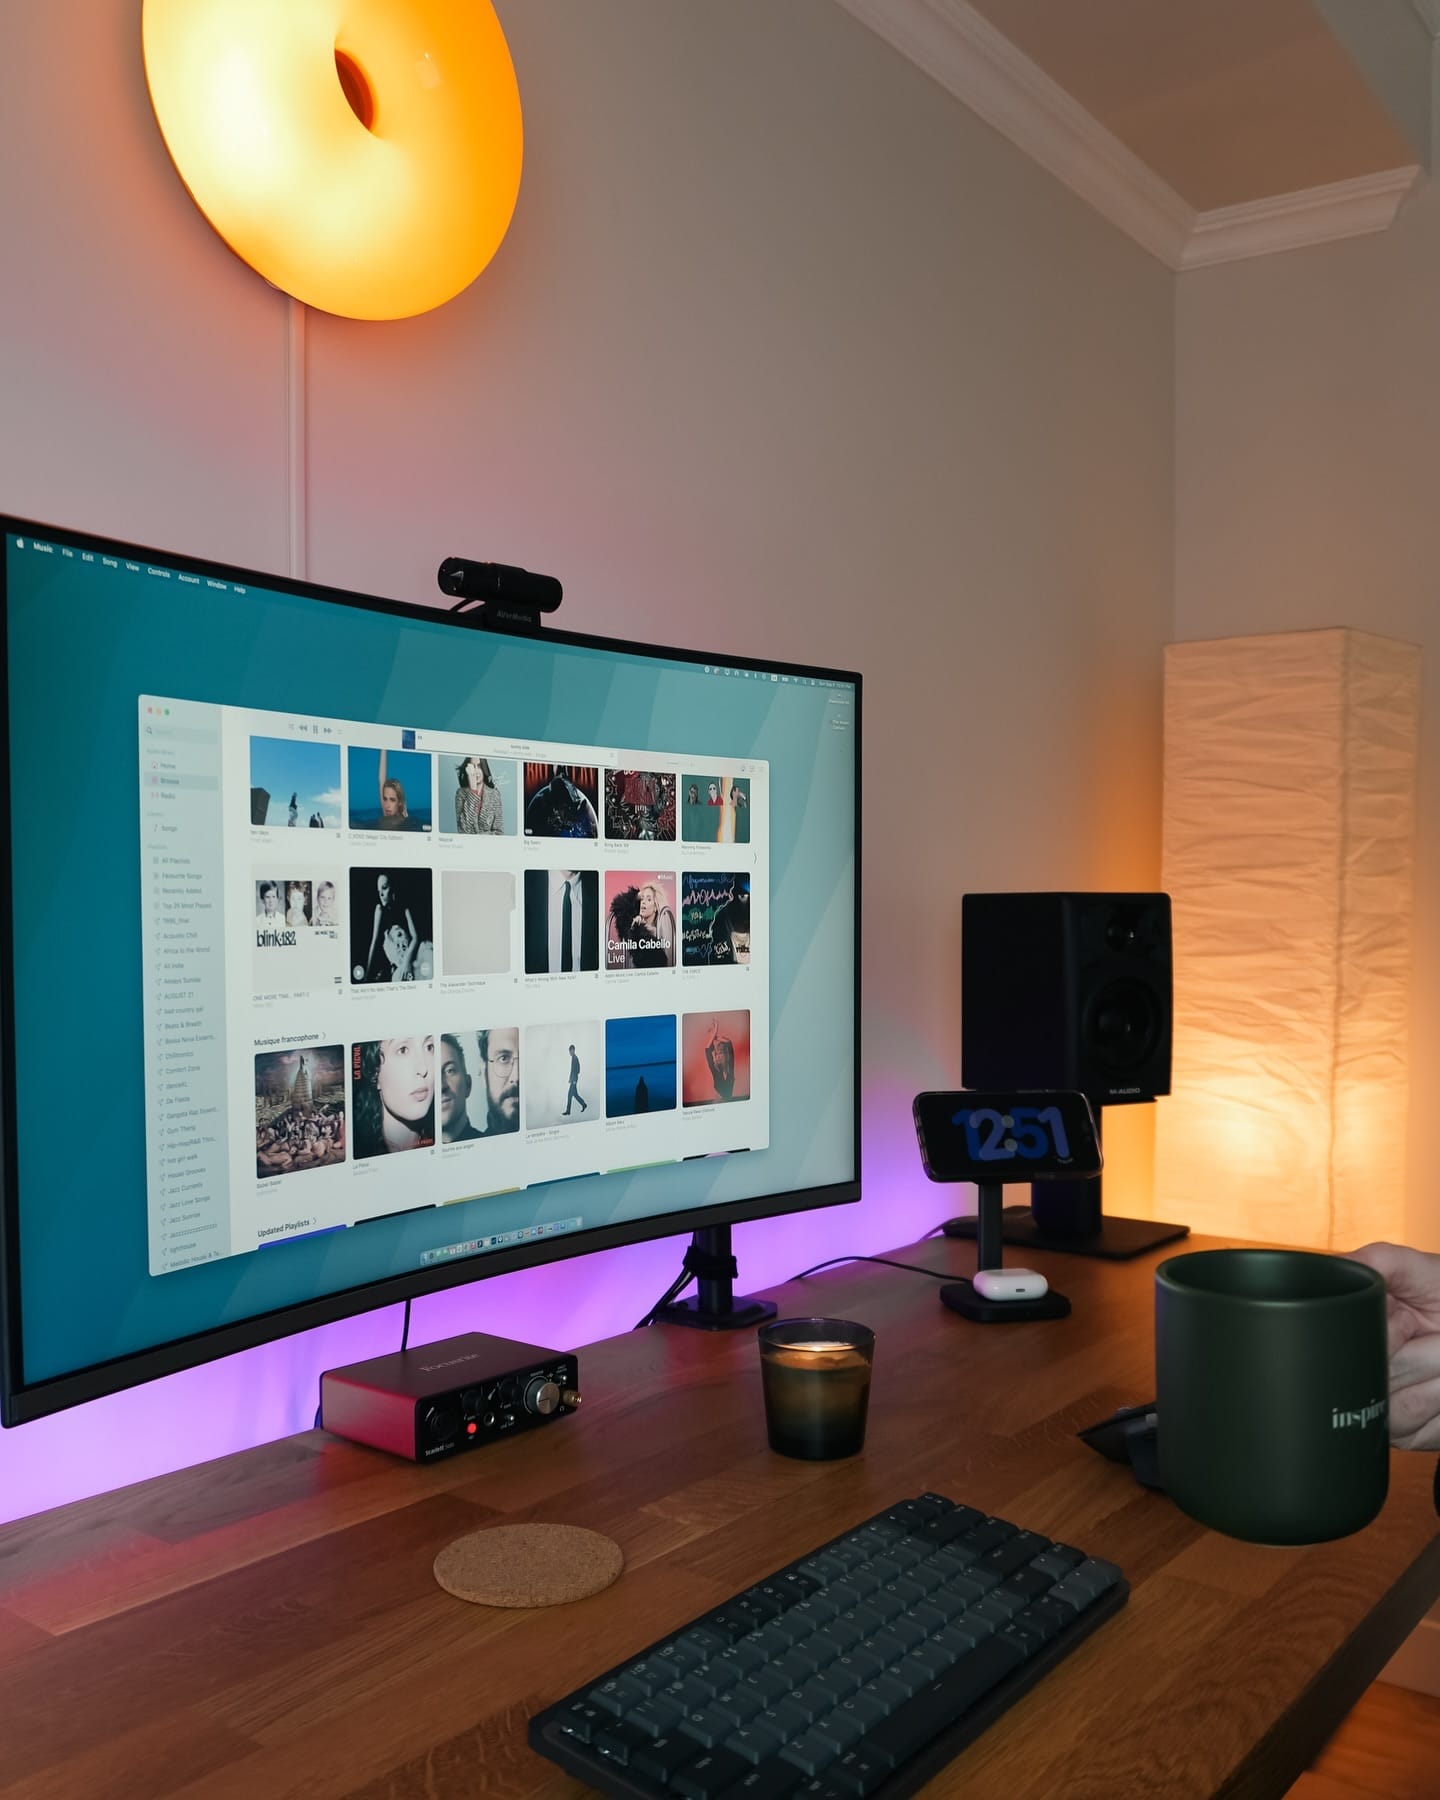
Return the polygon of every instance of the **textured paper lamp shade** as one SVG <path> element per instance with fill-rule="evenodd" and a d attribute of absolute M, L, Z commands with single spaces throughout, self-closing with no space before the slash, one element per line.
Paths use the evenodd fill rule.
<path fill-rule="evenodd" d="M 1175 976 L 1173 1091 L 1157 1115 L 1156 1203 L 1201 1231 L 1340 1251 L 1404 1232 L 1408 1000 L 1411 956 L 1421 653 L 1414 646 L 1348 629 L 1174 644 L 1166 649 L 1163 886 L 1172 896 Z"/>

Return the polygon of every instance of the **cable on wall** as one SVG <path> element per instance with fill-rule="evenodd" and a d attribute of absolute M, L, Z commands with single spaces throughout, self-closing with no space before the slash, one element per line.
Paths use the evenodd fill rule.
<path fill-rule="evenodd" d="M 288 304 L 287 346 L 286 363 L 288 480 L 288 573 L 295 579 L 306 580 L 308 559 L 307 530 L 308 499 L 307 486 L 307 435 L 306 306 L 300 301 L 290 297 Z"/>

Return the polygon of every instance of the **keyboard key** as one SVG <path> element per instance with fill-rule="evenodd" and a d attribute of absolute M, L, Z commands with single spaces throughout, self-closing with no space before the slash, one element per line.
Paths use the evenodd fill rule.
<path fill-rule="evenodd" d="M 712 1750 L 680 1769 L 671 1782 L 674 1791 L 688 1800 L 717 1800 L 727 1789 L 743 1779 L 750 1767 L 732 1751 L 722 1747 Z"/>
<path fill-rule="evenodd" d="M 805 1778 L 793 1765 L 775 1759 L 751 1770 L 741 1781 L 726 1791 L 721 1800 L 787 1800 Z"/>
<path fill-rule="evenodd" d="M 873 1756 L 891 1758 L 892 1769 L 906 1761 L 1012 1672 L 1024 1660 L 1021 1650 L 996 1638 L 971 1651 L 930 1687 L 917 1695 L 871 1731 L 865 1745 Z"/>
<path fill-rule="evenodd" d="M 693 1738 L 706 1749 L 712 1749 L 721 1744 L 735 1727 L 732 1720 L 715 1711 L 712 1706 L 701 1710 L 692 1712 L 686 1715 L 679 1728 L 680 1732 Z"/>
<path fill-rule="evenodd" d="M 1002 1625 L 1018 1613 L 1024 1610 L 1025 1600 L 1007 1587 L 998 1587 L 975 1604 L 961 1617 L 966 1618 L 973 1616 L 986 1617 Z"/>
<path fill-rule="evenodd" d="M 1026 1613 L 1052 1619 L 1058 1632 L 1074 1621 L 1075 1614 L 1072 1608 L 1055 1603 L 1047 1598 L 1033 1600 Z"/>
<path fill-rule="evenodd" d="M 794 1647 L 772 1665 L 775 1674 L 784 1680 L 787 1688 L 799 1687 L 822 1667 L 822 1659 L 816 1652 L 816 1640 L 812 1639 L 808 1644 Z"/>
<path fill-rule="evenodd" d="M 611 1679 L 591 1690 L 588 1697 L 591 1704 L 617 1717 L 649 1697 L 644 1688 L 620 1675 Z"/>
<path fill-rule="evenodd" d="M 858 1622 L 853 1613 L 843 1613 L 810 1640 L 811 1647 L 818 1653 L 822 1653 L 822 1661 L 829 1661 L 869 1638 L 878 1626 L 868 1630 Z M 884 1623 L 883 1615 L 879 1615 L 880 1625 Z"/>
<path fill-rule="evenodd" d="M 925 1680 L 933 1680 L 949 1666 L 949 1659 L 928 1639 L 912 1651 L 896 1668 L 897 1675 L 904 1680 L 907 1670 L 913 1672 Z"/>
<path fill-rule="evenodd" d="M 733 1732 L 725 1741 L 725 1746 L 751 1765 L 756 1765 L 776 1757 L 788 1739 L 786 1734 L 752 1721 Z"/>
<path fill-rule="evenodd" d="M 706 1659 L 716 1655 L 728 1647 L 730 1636 L 701 1625 L 684 1631 L 677 1640 L 678 1645 L 699 1650 Z"/>
<path fill-rule="evenodd" d="M 557 1722 L 566 1735 L 584 1744 L 590 1744 L 594 1732 L 607 1721 L 610 1715 L 586 1701 L 578 1701 L 569 1706 L 559 1717 Z"/>
<path fill-rule="evenodd" d="M 1097 1596 L 1119 1583 L 1122 1578 L 1120 1570 L 1113 1564 L 1102 1559 L 1090 1558 L 1078 1565 L 1067 1579 L 1079 1583 L 1085 1583 Z"/>
<path fill-rule="evenodd" d="M 888 1584 L 875 1593 L 866 1604 L 885 1620 L 892 1619 L 906 1611 L 905 1603 L 900 1596 L 892 1591 L 892 1585 Z"/>
<path fill-rule="evenodd" d="M 1035 1599 L 1048 1592 L 1052 1584 L 1048 1577 L 1034 1568 L 1025 1567 L 1011 1573 L 997 1592 L 1008 1590 L 1024 1597 L 1027 1601 Z"/>
<path fill-rule="evenodd" d="M 835 1695 L 816 1678 L 812 1679 L 799 1689 L 793 1690 L 787 1698 L 790 1705 L 804 1713 L 808 1727 L 831 1710 L 835 1702 Z"/>
<path fill-rule="evenodd" d="M 1041 1648 L 1046 1640 L 1043 1632 L 1027 1625 L 1018 1617 L 1005 1626 L 997 1635 L 993 1642 L 1014 1645 L 1027 1658 Z"/>
<path fill-rule="evenodd" d="M 952 1617 L 980 1599 L 987 1590 L 981 1583 L 963 1576 L 957 1575 L 948 1580 L 940 1591 L 932 1597 L 935 1603 L 946 1609 Z"/>
<path fill-rule="evenodd" d="M 968 1631 L 961 1622 L 945 1627 L 930 1640 L 953 1664 L 968 1650 L 977 1646 L 982 1639 L 980 1635 Z"/>
<path fill-rule="evenodd" d="M 782 1741 L 788 1741 L 801 1735 L 810 1728 L 811 1718 L 805 1709 L 786 1700 L 782 1700 L 757 1717 L 756 1724 L 762 1728 L 775 1731 Z"/>
<path fill-rule="evenodd" d="M 813 1777 L 819 1774 L 835 1759 L 837 1752 L 826 1739 L 818 1735 L 812 1727 L 798 1739 L 786 1745 L 780 1753 L 780 1758 L 790 1763 L 805 1774 Z"/>
<path fill-rule="evenodd" d="M 864 1737 L 865 1728 L 859 1717 L 853 1712 L 847 1712 L 842 1706 L 815 1723 L 813 1733 L 830 1746 L 834 1755 L 838 1757 Z"/>
<path fill-rule="evenodd" d="M 963 1506 L 928 1521 L 920 1535 L 925 1542 L 938 1546 L 948 1545 L 983 1523 L 984 1516 L 973 1509 Z"/>
<path fill-rule="evenodd" d="M 888 1522 L 899 1527 L 908 1533 L 920 1533 L 934 1515 L 932 1509 L 922 1507 L 916 1500 L 903 1503 L 887 1512 L 884 1516 Z"/>
<path fill-rule="evenodd" d="M 989 1519 L 955 1541 L 957 1547 L 975 1552 L 977 1556 L 982 1556 L 1015 1534 L 1015 1528 L 1004 1521 Z"/>
<path fill-rule="evenodd" d="M 742 1677 L 752 1674 L 767 1665 L 769 1658 L 765 1650 L 752 1637 L 735 1641 L 719 1660 L 736 1668 Z"/>
<path fill-rule="evenodd" d="M 653 1659 L 645 1658 L 630 1665 L 621 1672 L 624 1677 L 642 1687 L 647 1694 L 654 1695 L 674 1680 L 673 1672 Z"/>
<path fill-rule="evenodd" d="M 891 1554 L 887 1548 L 884 1552 L 872 1556 L 864 1566 L 875 1575 L 880 1586 L 904 1572 L 906 1565 L 904 1561 Z"/>
<path fill-rule="evenodd" d="M 623 1720 L 612 1720 L 597 1731 L 592 1741 L 594 1748 L 622 1766 L 627 1766 L 632 1751 L 647 1747 L 650 1741 L 647 1736 Z"/>
<path fill-rule="evenodd" d="M 817 1681 L 838 1700 L 846 1698 L 857 1690 L 869 1675 L 861 1672 L 849 1656 L 842 1656 L 829 1665 L 816 1676 Z"/>
<path fill-rule="evenodd" d="M 714 1712 L 730 1719 L 737 1727 L 743 1726 L 767 1707 L 760 1697 L 742 1686 L 731 1690 L 717 1698 L 713 1703 Z"/>
<path fill-rule="evenodd" d="M 680 1734 L 668 1734 L 632 1752 L 629 1766 L 632 1773 L 638 1772 L 660 1783 L 668 1783 L 677 1771 L 698 1758 L 703 1751 L 696 1741 Z"/>
<path fill-rule="evenodd" d="M 771 1665 L 755 1671 L 741 1684 L 753 1691 L 768 1704 L 773 1704 L 781 1697 L 790 1691 L 790 1687 Z"/>
<path fill-rule="evenodd" d="M 908 1651 L 924 1640 L 927 1634 L 923 1627 L 917 1624 L 907 1613 L 898 1616 L 890 1621 L 881 1637 L 898 1639 L 904 1650 Z"/>
<path fill-rule="evenodd" d="M 1039 1633 L 1043 1642 L 1048 1642 L 1060 1633 L 1062 1626 L 1053 1618 L 1053 1611 L 1043 1612 L 1031 1607 L 1019 1614 L 1014 1622 L 1029 1631 Z"/>
<path fill-rule="evenodd" d="M 687 1678 L 687 1686 L 699 1688 L 708 1696 L 717 1696 L 739 1682 L 741 1675 L 733 1665 L 728 1665 L 720 1658 L 716 1658 Z"/>
<path fill-rule="evenodd" d="M 856 1698 L 863 1696 L 874 1700 L 887 1716 L 911 1696 L 906 1685 L 896 1680 L 887 1671 L 874 1677 L 863 1685 Z"/>
<path fill-rule="evenodd" d="M 1037 1534 L 1021 1530 L 982 1556 L 982 1565 L 1003 1578 L 1026 1566 L 1032 1558 L 1046 1550 L 1046 1540 Z"/>
<path fill-rule="evenodd" d="M 707 1624 L 713 1634 L 720 1634 L 722 1641 L 717 1648 L 724 1648 L 736 1639 L 747 1636 L 756 1626 L 759 1621 L 736 1602 L 710 1615 Z"/>
<path fill-rule="evenodd" d="M 671 1688 L 663 1691 L 665 1695 L 680 1704 L 685 1713 L 703 1710 L 714 1696 L 713 1688 L 692 1675 L 688 1675 Z"/>
<path fill-rule="evenodd" d="M 882 1657 L 876 1653 L 868 1641 L 847 1653 L 848 1660 L 861 1675 L 862 1682 L 870 1680 L 884 1671 L 886 1664 Z"/>
<path fill-rule="evenodd" d="M 890 1709 L 862 1687 L 843 1704 L 844 1709 L 853 1713 L 866 1731 L 872 1726 L 889 1715 Z"/>
<path fill-rule="evenodd" d="M 626 1715 L 626 1721 L 652 1738 L 657 1738 L 674 1730 L 685 1717 L 687 1708 L 667 1692 L 656 1695 L 641 1703 Z"/>
<path fill-rule="evenodd" d="M 890 1771 L 868 1752 L 868 1746 L 862 1742 L 831 1765 L 824 1779 L 862 1800 L 883 1783 Z"/>
<path fill-rule="evenodd" d="M 916 1580 L 909 1574 L 905 1574 L 886 1584 L 882 1591 L 891 1596 L 899 1598 L 907 1608 L 927 1597 L 928 1589 L 923 1583 Z"/>

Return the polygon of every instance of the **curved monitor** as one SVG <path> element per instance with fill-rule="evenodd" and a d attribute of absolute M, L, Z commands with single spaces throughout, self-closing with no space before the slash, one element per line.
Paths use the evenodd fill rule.
<path fill-rule="evenodd" d="M 558 631 L 509 636 L 439 613 L 0 518 L 8 791 L 3 957 L 3 1422 L 9 1425 L 353 1312 L 490 1274 L 681 1230 L 859 1199 L 858 860 L 861 683 L 856 675 L 607 641 Z"/>

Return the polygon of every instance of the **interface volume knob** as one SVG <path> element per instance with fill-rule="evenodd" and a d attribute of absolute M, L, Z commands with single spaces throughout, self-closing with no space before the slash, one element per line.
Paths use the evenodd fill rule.
<path fill-rule="evenodd" d="M 524 1395 L 524 1407 L 530 1413 L 547 1416 L 557 1410 L 561 1401 L 561 1392 L 556 1383 L 542 1376 L 536 1376 L 528 1382 Z"/>

